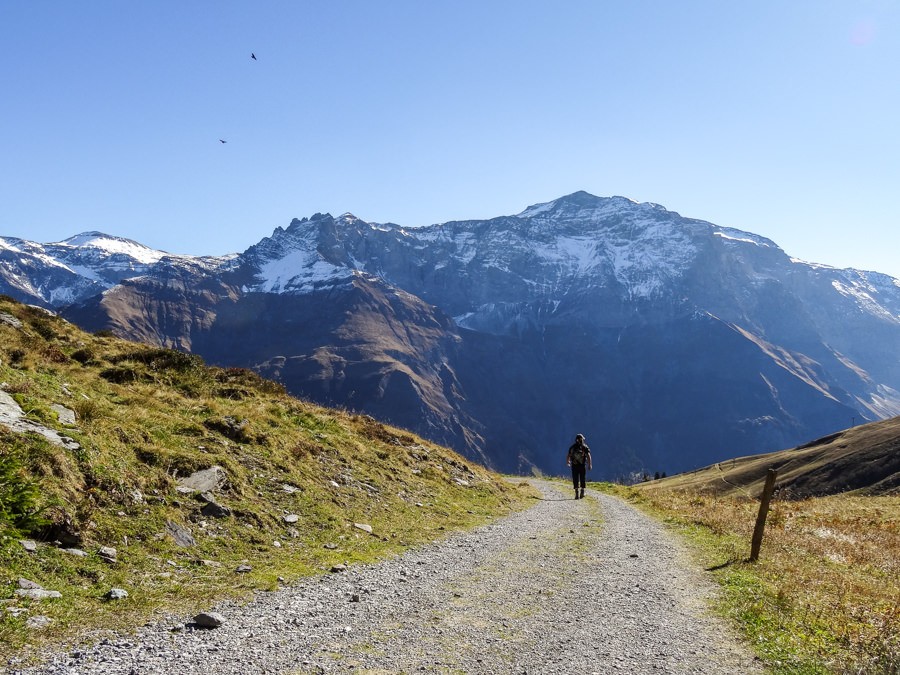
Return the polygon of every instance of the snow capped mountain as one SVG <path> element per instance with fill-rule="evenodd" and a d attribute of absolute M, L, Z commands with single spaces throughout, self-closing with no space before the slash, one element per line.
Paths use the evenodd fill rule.
<path fill-rule="evenodd" d="M 98 259 L 116 258 L 133 261 L 140 264 L 149 265 L 160 261 L 167 253 L 149 248 L 132 240 L 111 236 L 94 231 L 79 234 L 57 243 L 48 245 L 52 250 L 62 252 L 68 250 L 76 257 L 91 255 Z"/>
<path fill-rule="evenodd" d="M 132 240 L 92 231 L 79 234 L 60 242 L 42 244 L 14 238 L 0 238 L 0 277 L 9 295 L 23 301 L 54 308 L 74 303 L 104 291 L 127 279 L 141 276 L 162 265 L 199 266 L 210 269 L 217 268 L 230 258 L 203 258 L 171 254 L 150 248 Z"/>
<path fill-rule="evenodd" d="M 251 367 L 280 380 L 293 392 L 323 403 L 358 410 L 414 430 L 504 470 L 559 471 L 558 451 L 577 430 L 599 440 L 605 454 L 604 476 L 639 470 L 681 470 L 732 456 L 789 447 L 860 421 L 900 415 L 900 281 L 879 273 L 837 269 L 791 258 L 768 238 L 682 216 L 655 204 L 578 192 L 507 216 L 414 228 L 367 222 L 353 215 L 316 214 L 290 223 L 241 253 L 221 259 L 173 256 L 94 231 L 46 246 L 13 238 L 0 239 L 0 291 L 54 308 L 89 329 L 109 328 L 129 337 L 194 351 L 212 363 Z"/>

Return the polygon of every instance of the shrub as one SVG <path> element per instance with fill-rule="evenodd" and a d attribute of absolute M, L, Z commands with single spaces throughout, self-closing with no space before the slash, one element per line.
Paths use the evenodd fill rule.
<path fill-rule="evenodd" d="M 57 336 L 56 332 L 54 328 L 47 319 L 41 318 L 35 318 L 31 324 L 32 328 L 43 338 L 48 341 L 56 338 Z"/>
<path fill-rule="evenodd" d="M 117 384 L 126 384 L 138 381 L 140 378 L 139 374 L 132 368 L 125 366 L 116 366 L 104 370 L 100 372 L 100 377 L 110 382 Z"/>
<path fill-rule="evenodd" d="M 25 464 L 24 454 L 14 439 L 4 433 L 0 438 L 0 529 L 11 528 L 18 531 L 28 532 L 45 523 L 40 514 L 40 492 L 38 484 L 30 475 Z"/>
<path fill-rule="evenodd" d="M 71 358 L 82 365 L 87 365 L 95 361 L 96 359 L 94 352 L 88 348 L 82 348 L 75 351 L 71 354 Z"/>
<path fill-rule="evenodd" d="M 16 348 L 17 349 L 8 350 L 7 354 L 10 361 L 11 365 L 21 365 L 27 355 L 26 351 L 22 349 Z"/>
<path fill-rule="evenodd" d="M 96 401 L 88 399 L 82 399 L 77 401 L 73 404 L 73 408 L 76 414 L 76 418 L 85 422 L 90 422 L 98 417 L 99 407 Z"/>
<path fill-rule="evenodd" d="M 119 363 L 123 361 L 131 361 L 144 364 L 155 370 L 171 370 L 179 372 L 186 372 L 203 366 L 204 362 L 201 357 L 172 349 L 159 348 L 157 349 L 142 349 L 122 354 L 112 359 L 113 363 Z"/>

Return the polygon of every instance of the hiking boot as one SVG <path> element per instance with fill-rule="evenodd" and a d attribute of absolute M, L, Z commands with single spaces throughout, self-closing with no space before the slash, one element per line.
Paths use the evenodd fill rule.
<path fill-rule="evenodd" d="M 579 499 L 579 492 L 577 488 L 575 490 L 575 499 Z"/>
<path fill-rule="evenodd" d="M 584 498 L 584 488 L 581 488 L 580 494 L 580 498 Z"/>

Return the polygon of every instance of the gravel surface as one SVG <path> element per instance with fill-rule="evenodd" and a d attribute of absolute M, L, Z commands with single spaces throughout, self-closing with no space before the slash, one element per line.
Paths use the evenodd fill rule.
<path fill-rule="evenodd" d="M 9 673 L 123 674 L 394 673 L 755 673 L 764 671 L 752 655 L 735 641 L 726 625 L 709 614 L 707 603 L 714 587 L 690 565 L 684 552 L 663 527 L 616 498 L 589 492 L 586 499 L 575 501 L 559 484 L 535 482 L 544 495 L 531 509 L 471 532 L 457 535 L 375 565 L 353 567 L 258 596 L 245 606 L 228 603 L 209 609 L 226 619 L 219 629 L 198 629 L 181 618 L 50 657 L 42 667 L 25 670 L 9 669 Z"/>

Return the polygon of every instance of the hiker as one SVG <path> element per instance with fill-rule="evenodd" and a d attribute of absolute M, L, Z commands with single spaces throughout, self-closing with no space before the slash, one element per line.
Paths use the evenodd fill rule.
<path fill-rule="evenodd" d="M 573 484 L 575 491 L 575 499 L 584 498 L 584 493 L 586 481 L 586 470 L 592 469 L 592 460 L 589 448 L 585 442 L 585 437 L 581 434 L 577 434 L 575 440 L 574 444 L 570 446 L 567 455 L 567 465 L 571 467 Z"/>

